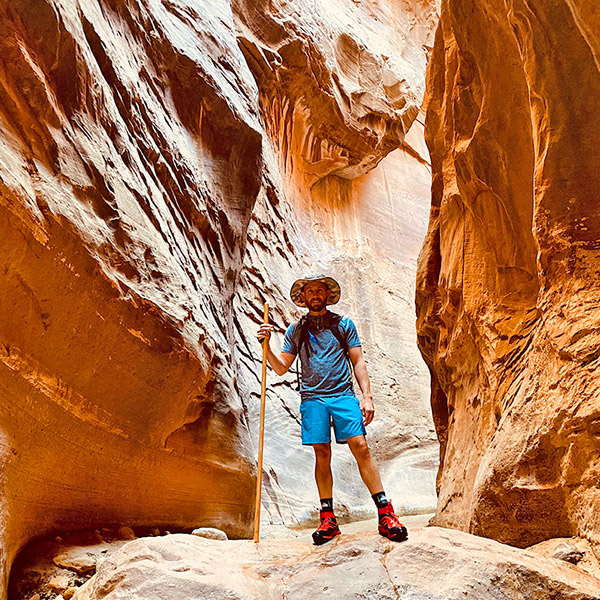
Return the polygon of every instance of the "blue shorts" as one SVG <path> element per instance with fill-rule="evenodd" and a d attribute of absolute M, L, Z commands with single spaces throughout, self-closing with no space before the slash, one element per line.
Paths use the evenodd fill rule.
<path fill-rule="evenodd" d="M 302 422 L 302 445 L 309 445 L 331 442 L 331 423 L 332 421 L 337 443 L 345 443 L 346 439 L 358 435 L 366 435 L 365 428 L 358 398 L 354 394 L 329 397 L 324 396 L 302 401 L 300 407 Z"/>

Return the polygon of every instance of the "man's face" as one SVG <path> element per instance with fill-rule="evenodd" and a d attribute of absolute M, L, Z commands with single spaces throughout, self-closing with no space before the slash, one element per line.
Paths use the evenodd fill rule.
<path fill-rule="evenodd" d="M 325 308 L 328 299 L 331 293 L 328 287 L 323 282 L 313 282 L 305 285 L 303 289 L 303 294 L 306 306 L 313 312 L 319 312 Z"/>

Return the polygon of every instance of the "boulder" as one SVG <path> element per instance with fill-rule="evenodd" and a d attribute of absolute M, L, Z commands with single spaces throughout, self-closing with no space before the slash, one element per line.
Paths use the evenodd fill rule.
<path fill-rule="evenodd" d="M 563 543 L 557 547 L 555 551 L 552 556 L 557 559 L 562 560 L 574 564 L 578 564 L 582 559 L 584 555 L 584 552 L 580 550 L 575 546 L 569 543 Z"/>
<path fill-rule="evenodd" d="M 225 532 L 215 528 L 209 528 L 203 527 L 201 528 L 197 528 L 192 531 L 192 535 L 209 539 L 220 540 L 227 540 L 228 538 Z"/>
<path fill-rule="evenodd" d="M 136 537 L 134 532 L 130 527 L 124 526 L 122 526 L 118 529 L 117 534 L 120 540 L 132 540 Z"/>
<path fill-rule="evenodd" d="M 344 534 L 325 546 L 316 547 L 304 542 L 284 541 L 278 542 L 218 541 L 179 534 L 164 538 L 143 538 L 127 544 L 105 561 L 96 574 L 74 596 L 74 600 L 118 600 L 134 596 L 150 600 L 171 596 L 181 598 L 227 598 L 241 600 L 286 598 L 296 600 L 320 598 L 390 600 L 409 598 L 413 600 L 479 600 L 500 599 L 544 600 L 550 597 L 574 600 L 594 600 L 600 597 L 600 580 L 571 565 L 461 532 L 435 528 L 410 530 L 408 541 L 398 544 L 371 533 Z"/>
<path fill-rule="evenodd" d="M 57 593 L 62 593 L 70 587 L 70 577 L 65 574 L 57 574 L 48 581 L 47 586 L 50 591 Z"/>
<path fill-rule="evenodd" d="M 55 556 L 51 561 L 57 566 L 81 574 L 86 574 L 95 571 L 98 559 L 108 552 L 116 544 L 103 543 L 94 545 L 80 546 L 73 546 L 62 548 L 60 553 Z"/>
<path fill-rule="evenodd" d="M 556 538 L 544 541 L 527 548 L 528 551 L 534 552 L 544 556 L 553 558 L 575 564 L 580 568 L 588 572 L 594 576 L 600 579 L 600 564 L 593 548 L 589 541 L 583 538 L 574 537 L 576 538 Z"/>

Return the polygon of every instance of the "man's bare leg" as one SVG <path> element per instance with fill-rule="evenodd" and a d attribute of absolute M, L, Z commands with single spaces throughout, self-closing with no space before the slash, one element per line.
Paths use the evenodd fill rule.
<path fill-rule="evenodd" d="M 313 444 L 315 455 L 315 478 L 319 493 L 319 498 L 331 498 L 333 495 L 333 478 L 331 468 L 331 457 L 332 455 L 330 442 L 329 443 Z"/>
<path fill-rule="evenodd" d="M 352 453 L 356 459 L 360 474 L 363 481 L 372 495 L 383 491 L 383 486 L 377 465 L 371 454 L 364 435 L 357 435 L 346 440 Z"/>
<path fill-rule="evenodd" d="M 323 544 L 331 540 L 336 536 L 341 534 L 333 510 L 333 478 L 331 468 L 331 447 L 330 443 L 324 443 L 322 444 L 313 444 L 315 455 L 315 477 L 319 493 L 321 506 L 320 515 L 320 524 L 316 531 L 312 534 L 313 542 L 317 545 Z"/>
<path fill-rule="evenodd" d="M 379 523 L 378 530 L 380 534 L 394 541 L 404 541 L 407 537 L 407 530 L 398 519 L 397 515 L 393 512 L 393 507 L 385 496 L 378 468 L 374 460 L 371 455 L 364 435 L 359 435 L 347 439 L 348 444 L 357 462 L 360 474 L 362 479 L 368 488 L 376 504 L 378 511 Z"/>

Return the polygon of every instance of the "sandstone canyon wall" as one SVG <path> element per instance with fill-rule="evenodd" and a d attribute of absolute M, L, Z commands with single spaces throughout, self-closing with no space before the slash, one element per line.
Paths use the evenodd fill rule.
<path fill-rule="evenodd" d="M 420 259 L 417 292 L 419 345 L 432 371 L 432 407 L 442 448 L 436 524 L 455 527 L 523 547 L 554 536 L 582 535 L 597 544 L 600 540 L 598 473 L 598 297 L 600 254 L 599 234 L 600 120 L 600 10 L 596 2 L 581 0 L 487 0 L 483 1 L 445 0 L 428 75 L 426 137 L 431 154 L 433 178 L 430 226 Z"/>
<path fill-rule="evenodd" d="M 256 449 L 258 345 L 253 335 L 265 298 L 274 305 L 273 318 L 281 328 L 295 315 L 286 293 L 297 273 L 327 268 L 345 284 L 345 310 L 359 322 L 382 411 L 373 428 L 376 449 L 398 491 L 412 486 L 406 505 L 427 506 L 436 451 L 423 392 L 427 379 L 417 354 L 410 315 L 416 252 L 424 227 L 429 175 L 427 152 L 405 135 L 418 112 L 423 92 L 427 45 L 435 23 L 435 6 L 424 0 L 399 8 L 395 2 L 268 3 L 215 1 L 15 0 L 0 7 L 0 439 L 2 494 L 0 502 L 0 575 L 3 580 L 17 551 L 30 537 L 54 530 L 114 524 L 217 525 L 236 537 L 250 534 Z M 290 376 L 271 387 L 265 487 L 267 515 L 285 520 L 306 516 L 312 488 L 310 456 L 298 450 L 297 401 Z M 349 479 L 340 489 L 340 500 L 349 503 L 364 495 L 346 457 L 338 457 L 335 470 Z"/>

